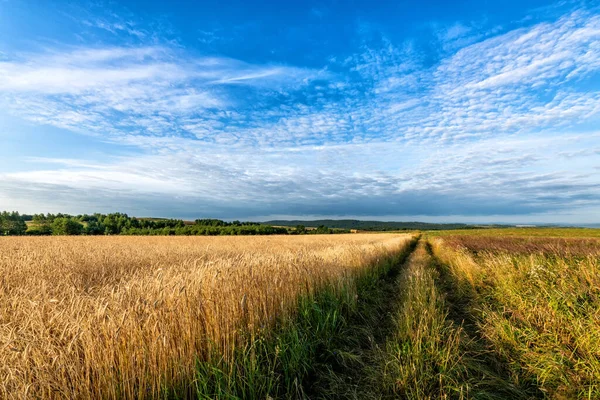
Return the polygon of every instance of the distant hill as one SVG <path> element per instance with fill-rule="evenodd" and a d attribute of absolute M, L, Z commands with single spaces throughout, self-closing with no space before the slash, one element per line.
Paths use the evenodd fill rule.
<path fill-rule="evenodd" d="M 589 223 L 587 224 L 581 224 L 582 227 L 592 228 L 596 229 L 600 228 L 600 223 Z"/>
<path fill-rule="evenodd" d="M 368 221 L 348 219 L 337 220 L 329 219 L 311 220 L 307 221 L 297 220 L 273 220 L 264 222 L 264 224 L 275 226 L 293 226 L 302 225 L 306 227 L 317 227 L 323 225 L 329 228 L 350 229 L 374 231 L 409 230 L 431 230 L 454 229 L 460 229 L 481 228 L 482 226 L 454 223 L 443 224 L 437 223 L 411 222 L 400 222 Z"/>

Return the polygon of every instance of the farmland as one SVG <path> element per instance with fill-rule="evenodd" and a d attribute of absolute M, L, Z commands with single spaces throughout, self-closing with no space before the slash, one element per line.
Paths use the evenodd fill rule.
<path fill-rule="evenodd" d="M 104 236 L 0 237 L 0 398 L 344 398 L 349 399 L 426 398 L 599 398 L 600 390 L 600 242 L 596 230 L 523 228 L 425 232 L 421 233 L 234 237 L 175 237 Z"/>
<path fill-rule="evenodd" d="M 474 369 L 480 369 L 481 381 L 490 383 L 480 390 L 494 391 L 499 389 L 494 381 L 512 389 L 511 398 L 541 397 L 558 398 L 600 398 L 600 313 L 600 242 L 596 239 L 557 237 L 493 237 L 478 235 L 448 237 L 431 241 L 441 281 L 449 292 L 449 314 L 460 320 L 471 341 Z M 478 363 L 492 368 L 487 370 L 475 367 Z"/>
<path fill-rule="evenodd" d="M 200 389 L 193 387 L 197 365 L 217 364 L 222 360 L 234 362 L 238 349 L 248 344 L 264 330 L 294 311 L 299 297 L 309 298 L 325 287 L 353 298 L 352 283 L 354 279 L 405 249 L 411 237 L 407 235 L 332 235 L 289 238 L 283 237 L 190 238 L 148 237 L 0 237 L 0 398 L 152 398 L 171 395 L 190 396 Z"/>

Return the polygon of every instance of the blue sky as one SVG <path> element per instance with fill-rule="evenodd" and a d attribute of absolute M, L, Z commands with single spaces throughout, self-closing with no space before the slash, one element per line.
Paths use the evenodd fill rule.
<path fill-rule="evenodd" d="M 136 216 L 201 217 L 256 219 L 290 217 L 347 217 L 435 221 L 600 223 L 600 5 L 594 1 L 389 1 L 250 2 L 246 1 L 143 1 L 95 2 L 0 0 L 0 208 L 27 212 L 125 212 Z"/>

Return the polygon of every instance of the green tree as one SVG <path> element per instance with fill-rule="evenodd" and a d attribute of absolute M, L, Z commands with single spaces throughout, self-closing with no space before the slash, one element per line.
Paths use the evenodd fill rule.
<path fill-rule="evenodd" d="M 94 220 L 89 220 L 86 227 L 84 229 L 84 233 L 87 235 L 103 235 L 105 232 L 105 227 L 101 224 Z"/>
<path fill-rule="evenodd" d="M 84 228 L 82 224 L 70 218 L 62 217 L 54 219 L 52 226 L 52 235 L 79 235 L 82 233 Z"/>
<path fill-rule="evenodd" d="M 315 231 L 316 234 L 327 234 L 331 233 L 331 230 L 327 227 L 324 225 L 320 225 Z"/>
<path fill-rule="evenodd" d="M 27 225 L 21 215 L 17 212 L 5 212 L 0 213 L 0 235 L 24 235 L 27 229 Z"/>

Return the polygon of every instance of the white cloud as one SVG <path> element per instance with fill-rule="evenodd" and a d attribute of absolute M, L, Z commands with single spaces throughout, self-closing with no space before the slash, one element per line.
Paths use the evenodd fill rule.
<path fill-rule="evenodd" d="M 225 86 L 235 84 L 249 96 L 259 96 L 258 90 L 281 91 L 296 90 L 313 80 L 328 77 L 326 72 L 286 66 L 254 65 L 227 58 L 212 57 L 192 58 L 176 50 L 163 47 L 135 47 L 131 48 L 107 47 L 94 49 L 55 50 L 39 54 L 22 54 L 10 60 L 0 61 L 0 101 L 12 112 L 35 122 L 102 136 L 111 140 L 127 140 L 128 135 L 147 133 L 158 135 L 173 135 L 181 131 L 184 120 L 194 119 L 205 126 L 217 125 L 223 113 L 240 105 L 240 101 Z"/>
<path fill-rule="evenodd" d="M 111 20 L 96 18 L 89 20 L 82 20 L 81 23 L 87 26 L 107 31 L 113 34 L 117 34 L 126 33 L 139 39 L 143 39 L 147 37 L 148 33 L 142 29 L 140 29 L 131 21 L 125 21 L 117 16 L 113 15 Z"/>
<path fill-rule="evenodd" d="M 229 58 L 211 57 L 191 58 L 180 50 L 157 46 L 124 48 L 82 49 L 44 54 L 22 55 L 20 59 L 1 62 L 0 90 L 10 110 L 33 120 L 126 141 L 129 135 L 150 134 L 154 135 L 193 134 L 200 140 L 230 143 L 236 140 L 263 146 L 281 143 L 335 143 L 339 141 L 367 141 L 383 137 L 389 140 L 458 140 L 574 123 L 597 115 L 599 94 L 595 92 L 578 93 L 563 86 L 566 80 L 581 79 L 598 68 L 600 52 L 593 53 L 600 19 L 577 11 L 557 21 L 514 31 L 468 46 L 431 68 L 422 68 L 422 57 L 410 41 L 397 47 L 384 37 L 377 48 L 363 46 L 363 52 L 345 60 L 343 66 L 360 75 L 360 79 L 330 74 L 326 68 L 315 70 L 279 65 L 253 65 Z M 462 24 L 449 27 L 449 35 L 454 38 L 468 31 Z M 292 93 L 304 90 L 304 99 L 294 103 Z M 328 86 L 311 85 L 318 80 L 329 80 Z"/>
<path fill-rule="evenodd" d="M 420 146 L 391 146 L 388 142 L 354 145 L 296 147 L 288 149 L 226 151 L 217 145 L 207 146 L 191 140 L 171 139 L 171 151 L 165 154 L 122 158 L 102 163 L 68 159 L 32 159 L 33 163 L 54 164 L 60 167 L 5 174 L 0 176 L 5 195 L 23 196 L 24 187 L 36 191 L 26 196 L 50 197 L 52 192 L 75 193 L 71 198 L 79 198 L 84 192 L 91 193 L 107 208 L 114 193 L 122 193 L 141 198 L 157 198 L 155 207 L 175 195 L 190 203 L 209 204 L 215 207 L 232 207 L 240 211 L 249 204 L 268 204 L 277 212 L 294 212 L 294 207 L 309 206 L 318 214 L 320 205 L 338 208 L 338 212 L 388 213 L 395 207 L 427 213 L 435 213 L 445 209 L 426 209 L 432 204 L 439 208 L 444 201 L 447 212 L 470 214 L 472 208 L 488 213 L 499 204 L 506 204 L 501 214 L 519 214 L 533 211 L 564 210 L 574 203 L 588 207 L 598 203 L 600 188 L 592 174 L 581 173 L 595 164 L 595 154 L 578 155 L 581 171 L 569 169 L 570 160 L 558 161 L 559 154 L 599 141 L 600 133 L 589 135 L 556 135 L 550 138 L 528 136 L 520 139 L 490 140 L 451 146 L 434 146 L 426 150 Z M 250 208 L 245 216 L 260 215 L 264 210 Z"/>

